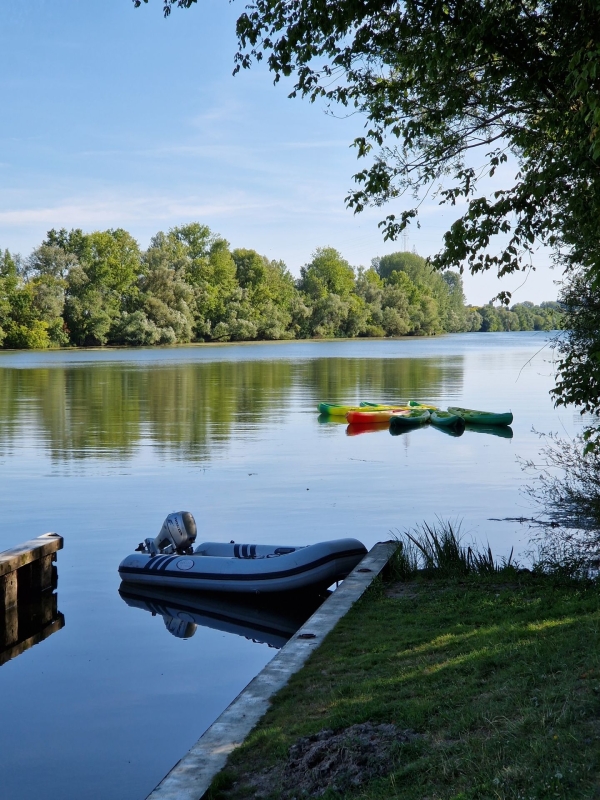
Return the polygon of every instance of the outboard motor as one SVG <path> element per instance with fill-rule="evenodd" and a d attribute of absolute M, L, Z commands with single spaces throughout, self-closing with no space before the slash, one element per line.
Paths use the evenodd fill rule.
<path fill-rule="evenodd" d="M 188 511 L 170 513 L 165 520 L 158 536 L 154 539 L 148 538 L 138 546 L 137 550 L 141 552 L 147 552 L 152 555 L 177 553 L 182 554 L 191 554 L 197 534 L 197 527 L 193 515 Z"/>

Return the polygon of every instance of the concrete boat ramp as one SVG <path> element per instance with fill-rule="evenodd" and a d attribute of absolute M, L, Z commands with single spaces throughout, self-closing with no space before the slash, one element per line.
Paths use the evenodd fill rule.
<path fill-rule="evenodd" d="M 397 546 L 396 542 L 377 543 L 352 572 L 277 654 L 235 699 L 148 796 L 146 800 L 201 800 L 216 775 L 223 769 L 230 753 L 240 746 L 268 709 L 272 698 L 306 662 L 309 657 L 384 568 Z"/>

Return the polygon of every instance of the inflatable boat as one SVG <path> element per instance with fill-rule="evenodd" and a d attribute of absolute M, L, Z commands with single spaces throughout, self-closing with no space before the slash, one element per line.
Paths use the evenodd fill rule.
<path fill-rule="evenodd" d="M 156 539 L 147 539 L 119 565 L 120 578 L 125 582 L 191 590 L 254 593 L 278 592 L 325 588 L 346 577 L 368 552 L 363 544 L 355 539 L 342 539 L 301 546 L 206 542 L 194 547 L 197 526 L 190 512 L 177 512 L 169 515 Z"/>

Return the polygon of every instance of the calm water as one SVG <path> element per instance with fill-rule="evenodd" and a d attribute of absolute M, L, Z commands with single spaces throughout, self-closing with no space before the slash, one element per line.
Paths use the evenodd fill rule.
<path fill-rule="evenodd" d="M 200 541 L 210 539 L 295 544 L 353 535 L 369 546 L 396 530 L 439 516 L 462 519 L 463 531 L 503 554 L 525 548 L 527 532 L 517 524 L 492 522 L 489 518 L 532 514 L 519 490 L 524 480 L 515 456 L 536 456 L 539 442 L 532 429 L 573 433 L 579 426 L 578 414 L 553 408 L 548 395 L 554 376 L 546 333 L 456 335 L 424 340 L 310 342 L 114 351 L 0 353 L 0 493 L 3 515 L 0 550 L 51 529 L 65 536 L 65 549 L 58 555 L 58 604 L 66 625 L 43 642 L 0 667 L 0 764 L 3 799 L 143 798 L 271 656 L 299 622 L 281 609 L 257 633 L 253 609 L 228 609 L 232 633 L 200 623 L 192 639 L 169 635 L 160 612 L 210 625 L 214 609 L 159 608 L 156 617 L 143 608 L 143 600 L 120 597 L 117 564 L 144 536 L 155 535 L 168 511 L 186 509 L 195 513 Z M 468 431 L 458 439 L 427 427 L 395 438 L 385 429 L 348 436 L 345 424 L 320 423 L 315 410 L 318 402 L 396 401 L 409 398 L 502 411 L 510 408 L 515 416 L 512 439 Z"/>

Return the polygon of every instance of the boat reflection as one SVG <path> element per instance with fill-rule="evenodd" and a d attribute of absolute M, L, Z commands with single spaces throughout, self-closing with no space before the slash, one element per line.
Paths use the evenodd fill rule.
<path fill-rule="evenodd" d="M 161 616 L 169 633 L 178 638 L 187 639 L 194 635 L 198 625 L 242 636 L 255 642 L 262 643 L 275 648 L 281 648 L 316 610 L 328 596 L 328 592 L 277 595 L 273 594 L 266 598 L 251 596 L 189 592 L 122 583 L 119 589 L 120 596 L 130 607 L 142 609 L 149 612 L 154 616 Z"/>
<path fill-rule="evenodd" d="M 389 422 L 387 421 L 382 423 L 375 423 L 375 422 L 364 424 L 348 424 L 346 430 L 346 435 L 351 436 L 355 436 L 366 433 L 372 433 L 380 431 L 387 431 L 389 427 Z"/>
<path fill-rule="evenodd" d="M 388 429 L 389 434 L 393 436 L 401 436 L 409 434 L 418 430 L 423 430 L 431 426 L 428 424 L 422 424 L 418 425 L 412 425 L 408 427 L 398 427 L 390 425 Z"/>
<path fill-rule="evenodd" d="M 509 426 L 474 425 L 467 423 L 465 427 L 465 431 L 487 434 L 508 439 L 513 439 L 513 429 Z"/>
<path fill-rule="evenodd" d="M 441 426 L 433 425 L 429 426 L 442 433 L 454 437 L 458 437 L 462 436 L 466 428 L 463 422 L 463 425 L 453 426 L 455 427 L 445 426 Z"/>
<path fill-rule="evenodd" d="M 441 433 L 454 437 L 462 436 L 464 431 L 486 434 L 502 438 L 509 439 L 513 439 L 513 429 L 509 426 L 492 426 L 474 425 L 466 423 L 464 429 L 460 427 L 455 428 L 432 425 L 422 426 L 414 426 L 410 428 L 400 429 L 389 429 L 389 433 L 394 436 L 401 436 L 417 429 L 417 427 L 423 428 L 428 427 L 433 428 Z"/>
<path fill-rule="evenodd" d="M 338 424 L 347 425 L 347 422 L 345 416 L 333 416 L 325 414 L 318 414 L 317 420 L 319 424 Z"/>

